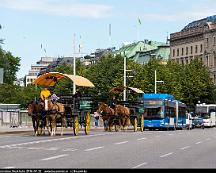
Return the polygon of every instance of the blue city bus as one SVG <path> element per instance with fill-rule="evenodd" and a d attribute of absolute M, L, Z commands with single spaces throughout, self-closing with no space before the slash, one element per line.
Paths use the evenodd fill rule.
<path fill-rule="evenodd" d="M 187 117 L 186 112 L 186 105 L 183 103 L 177 100 L 175 100 L 173 95 L 167 94 L 143 94 L 144 106 L 144 128 L 147 129 L 157 129 L 162 130 L 175 129 L 177 128 L 182 129 L 186 127 L 186 121 Z"/>

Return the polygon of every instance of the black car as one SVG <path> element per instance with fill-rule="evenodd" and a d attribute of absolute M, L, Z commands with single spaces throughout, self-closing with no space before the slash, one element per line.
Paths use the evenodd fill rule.
<path fill-rule="evenodd" d="M 193 128 L 200 128 L 204 129 L 204 127 L 203 118 L 193 118 L 192 120 L 192 124 Z"/>

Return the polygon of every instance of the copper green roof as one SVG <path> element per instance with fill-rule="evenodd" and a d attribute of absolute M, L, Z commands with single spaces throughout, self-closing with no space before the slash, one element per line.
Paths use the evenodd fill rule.
<path fill-rule="evenodd" d="M 113 54 L 119 54 L 128 58 L 130 58 L 134 59 L 134 61 L 142 64 L 148 62 L 151 57 L 154 57 L 164 59 L 166 60 L 169 59 L 170 49 L 169 45 L 160 42 L 152 41 L 144 40 L 146 41 L 141 41 L 130 44 L 127 45 L 122 47 Z"/>

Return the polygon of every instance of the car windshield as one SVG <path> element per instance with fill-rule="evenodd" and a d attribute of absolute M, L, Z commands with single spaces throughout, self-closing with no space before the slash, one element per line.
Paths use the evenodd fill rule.
<path fill-rule="evenodd" d="M 193 121 L 196 123 L 201 122 L 202 122 L 202 119 L 194 119 Z"/>

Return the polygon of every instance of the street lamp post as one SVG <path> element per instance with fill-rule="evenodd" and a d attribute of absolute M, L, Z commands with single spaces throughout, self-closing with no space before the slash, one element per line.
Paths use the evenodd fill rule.
<path fill-rule="evenodd" d="M 75 38 L 76 34 L 74 32 L 74 41 L 73 39 L 74 45 L 74 51 L 73 64 L 73 74 L 75 77 L 76 73 L 76 60 L 75 55 L 76 57 L 76 51 Z M 73 94 L 75 94 L 76 90 L 76 86 L 74 81 L 73 83 Z"/>
<path fill-rule="evenodd" d="M 157 93 L 156 89 L 157 91 L 157 83 L 160 83 L 158 82 L 163 83 L 165 82 L 163 81 L 157 81 L 157 77 L 156 70 L 155 71 L 155 95 Z"/>
<path fill-rule="evenodd" d="M 126 101 L 126 90 L 127 82 L 126 81 L 127 77 L 134 77 L 132 76 L 127 76 L 127 71 L 133 71 L 131 70 L 127 70 L 126 67 L 126 57 L 124 52 L 124 79 L 123 84 L 124 88 L 123 95 L 123 101 Z"/>

